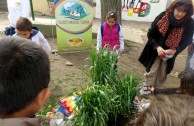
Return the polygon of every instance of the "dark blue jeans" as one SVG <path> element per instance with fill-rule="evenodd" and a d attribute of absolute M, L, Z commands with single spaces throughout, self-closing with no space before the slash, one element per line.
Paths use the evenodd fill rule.
<path fill-rule="evenodd" d="M 11 36 L 15 34 L 15 28 L 11 26 L 9 28 L 4 31 L 4 32 L 6 35 L 10 35 Z"/>

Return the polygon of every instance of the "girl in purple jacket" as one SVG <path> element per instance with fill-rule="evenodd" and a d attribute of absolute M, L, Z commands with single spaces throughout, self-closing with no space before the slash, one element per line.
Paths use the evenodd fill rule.
<path fill-rule="evenodd" d="M 98 31 L 97 40 L 97 51 L 98 51 L 103 48 L 107 46 L 110 51 L 117 51 L 115 52 L 119 55 L 121 55 L 124 49 L 124 37 L 122 31 L 121 25 L 117 23 L 117 17 L 116 12 L 112 11 L 109 11 L 106 17 L 106 21 L 101 25 Z"/>

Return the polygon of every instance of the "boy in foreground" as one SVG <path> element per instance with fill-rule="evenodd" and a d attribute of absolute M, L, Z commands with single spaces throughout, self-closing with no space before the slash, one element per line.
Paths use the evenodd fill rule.
<path fill-rule="evenodd" d="M 44 103 L 50 95 L 50 90 L 48 86 L 50 79 L 50 64 L 48 56 L 44 50 L 39 46 L 29 40 L 20 38 L 11 37 L 11 38 L 0 39 L 0 126 L 8 126 L 12 125 L 17 126 L 23 126 L 32 125 L 36 126 L 41 125 L 42 119 L 40 118 L 28 118 L 30 117 L 40 110 Z"/>

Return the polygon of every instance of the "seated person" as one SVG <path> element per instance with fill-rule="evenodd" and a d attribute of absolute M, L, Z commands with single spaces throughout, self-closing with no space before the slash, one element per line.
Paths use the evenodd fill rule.
<path fill-rule="evenodd" d="M 136 121 L 134 126 L 194 126 L 194 106 L 193 108 L 194 101 L 194 97 L 186 95 L 182 95 L 178 94 L 180 95 L 160 95 L 156 96 L 150 107 L 140 114 Z"/>
<path fill-rule="evenodd" d="M 29 19 L 22 17 L 20 17 L 17 22 L 16 25 L 16 30 L 15 28 L 16 34 L 13 36 L 19 36 L 23 38 L 30 39 L 34 42 L 39 45 L 49 54 L 50 54 L 51 50 L 51 48 L 47 40 L 46 40 L 41 32 L 36 29 L 38 28 L 34 29 L 33 29 L 31 21 Z"/>
<path fill-rule="evenodd" d="M 31 41 L 26 39 L 13 37 L 8 38 L 0 39 L 0 100 L 1 98 L 0 107 L 0 126 L 27 126 L 31 125 L 36 126 L 40 125 L 42 118 L 28 118 L 38 112 L 39 110 L 50 95 L 50 90 L 48 86 L 50 79 L 50 64 L 48 56 L 44 50 L 39 46 Z"/>
<path fill-rule="evenodd" d="M 155 88 L 152 86 L 144 86 L 140 91 L 140 93 L 141 95 L 153 93 L 156 94 L 188 94 L 193 96 L 194 94 L 194 70 L 189 68 L 187 69 L 186 69 L 180 73 L 178 77 L 180 78 L 180 87 L 174 88 L 159 89 Z"/>

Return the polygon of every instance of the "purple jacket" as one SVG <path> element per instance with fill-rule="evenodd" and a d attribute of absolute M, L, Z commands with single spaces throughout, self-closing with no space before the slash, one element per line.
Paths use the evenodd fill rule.
<path fill-rule="evenodd" d="M 103 48 L 106 46 L 108 46 L 111 51 L 114 50 L 116 50 L 120 48 L 119 34 L 119 30 L 116 24 L 111 27 L 106 23 L 108 22 L 104 22 L 103 28 L 102 47 Z"/>

